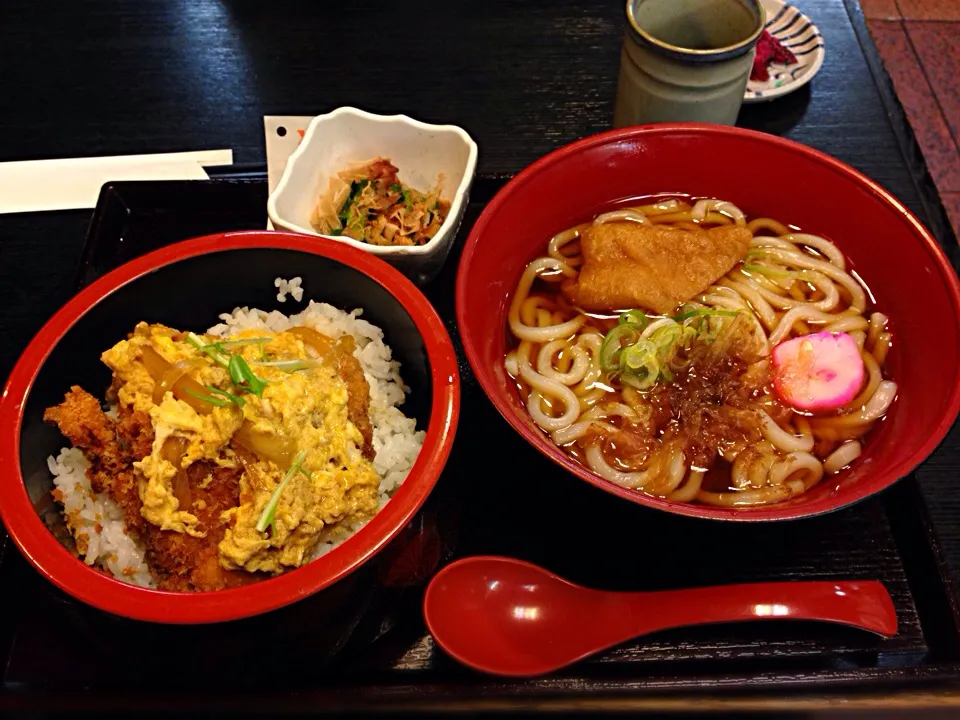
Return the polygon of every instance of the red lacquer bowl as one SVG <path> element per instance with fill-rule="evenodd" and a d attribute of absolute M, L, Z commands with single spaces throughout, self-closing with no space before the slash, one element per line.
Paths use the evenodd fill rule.
<path fill-rule="evenodd" d="M 960 286 L 952 267 L 930 233 L 903 205 L 874 182 L 836 159 L 797 143 L 761 133 L 723 126 L 673 124 L 628 128 L 585 138 L 547 155 L 511 180 L 485 209 L 468 238 L 459 267 L 456 294 L 457 319 L 467 358 L 483 389 L 502 415 L 533 447 L 576 476 L 604 490 L 635 503 L 683 515 L 726 520 L 779 520 L 810 516 L 838 509 L 878 492 L 908 474 L 934 450 L 950 428 L 960 408 L 957 368 L 960 364 Z M 720 198 L 734 203 L 750 216 L 766 216 L 830 238 L 839 246 L 874 294 L 878 308 L 890 316 L 895 342 L 885 366 L 899 386 L 899 395 L 885 420 L 872 432 L 861 458 L 847 471 L 825 481 L 804 495 L 778 505 L 740 510 L 674 503 L 618 487 L 584 468 L 558 449 L 530 418 L 503 363 L 508 341 L 506 325 L 507 309 L 525 264 L 543 252 L 553 234 L 586 220 L 624 200 L 658 193 L 676 193 Z"/>
<path fill-rule="evenodd" d="M 339 243 L 287 233 L 258 231 L 214 235 L 174 244 L 134 260 L 99 279 L 78 294 L 44 325 L 15 365 L 0 401 L 0 512 L 9 534 L 27 559 L 50 581 L 77 599 L 122 617 L 165 623 L 210 623 L 253 616 L 299 601 L 348 576 L 382 550 L 408 524 L 431 492 L 447 459 L 454 438 L 459 410 L 459 377 L 455 351 L 443 323 L 423 294 L 396 270 L 367 253 Z M 345 309 L 363 308 L 363 318 L 382 328 L 395 357 L 401 361 L 403 379 L 412 389 L 403 410 L 427 430 L 423 448 L 407 479 L 377 515 L 344 543 L 315 561 L 280 576 L 238 589 L 204 593 L 171 593 L 138 588 L 101 574 L 74 557 L 56 538 L 39 515 L 53 485 L 45 461 L 67 443 L 56 429 L 42 422 L 43 409 L 60 401 L 72 384 L 79 384 L 97 395 L 109 385 L 109 372 L 99 361 L 100 353 L 122 338 L 141 320 L 200 330 L 216 323 L 218 315 L 241 305 L 295 314 L 306 305 L 277 301 L 274 278 L 302 276 L 306 297 Z"/>

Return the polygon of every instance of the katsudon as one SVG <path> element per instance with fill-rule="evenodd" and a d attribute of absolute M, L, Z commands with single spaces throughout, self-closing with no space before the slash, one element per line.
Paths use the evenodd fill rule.
<path fill-rule="evenodd" d="M 304 312 L 292 317 L 243 308 L 221 317 L 226 321 L 202 334 L 142 321 L 100 358 L 113 374 L 103 402 L 86 389 L 73 385 L 60 403 L 44 414 L 72 444 L 48 463 L 55 477 L 54 499 L 61 505 L 79 557 L 121 580 L 172 591 L 211 591 L 241 586 L 299 567 L 339 543 L 378 511 L 412 468 L 425 434 L 399 408 L 407 392 L 380 328 L 330 306 L 311 302 Z"/>

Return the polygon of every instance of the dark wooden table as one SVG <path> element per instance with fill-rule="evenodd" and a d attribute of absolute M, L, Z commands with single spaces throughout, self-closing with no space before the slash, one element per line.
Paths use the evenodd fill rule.
<path fill-rule="evenodd" d="M 334 12 L 323 3 L 263 3 L 252 0 L 193 0 L 189 2 L 84 0 L 66 5 L 52 0 L 9 1 L 0 5 L 0 161 L 230 147 L 237 163 L 264 163 L 262 120 L 264 114 L 316 114 L 349 104 L 376 112 L 405 112 L 425 120 L 460 124 L 478 140 L 480 175 L 510 175 L 561 144 L 610 127 L 623 26 L 623 3 L 616 0 L 535 0 L 476 3 L 424 0 L 413 5 L 381 2 L 340 4 Z M 827 61 L 812 84 L 776 102 L 745 107 L 739 123 L 806 143 L 848 162 L 884 185 L 940 231 L 935 193 L 924 196 L 917 185 L 923 165 L 906 162 L 894 127 L 851 21 L 843 0 L 807 0 L 798 3 L 818 24 L 825 36 Z M 1 321 L 0 376 L 5 376 L 26 340 L 65 299 L 89 217 L 88 211 L 0 216 L 0 300 L 6 309 Z"/>
<path fill-rule="evenodd" d="M 254 0 L 191 0 L 187 2 L 87 0 L 72 2 L 10 0 L 0 5 L 0 161 L 232 147 L 236 162 L 256 167 L 264 163 L 262 117 L 266 114 L 318 114 L 346 104 L 382 113 L 403 112 L 425 120 L 461 124 L 480 146 L 479 175 L 507 177 L 561 144 L 610 127 L 623 27 L 623 3 L 617 0 L 498 0 L 485 3 L 439 0 L 410 3 L 265 3 Z M 795 139 L 836 156 L 880 182 L 916 212 L 946 244 L 952 244 L 943 211 L 901 111 L 878 62 L 855 0 L 797 0 L 796 4 L 816 21 L 826 40 L 826 63 L 811 85 L 774 103 L 744 107 L 738 124 Z M 68 298 L 90 215 L 89 210 L 0 216 L 0 379 L 4 379 L 33 332 Z M 918 476 L 956 579 L 960 575 L 960 492 L 951 485 L 960 473 L 960 438 L 956 431 Z M 950 693 L 926 695 L 930 704 L 952 703 Z"/>

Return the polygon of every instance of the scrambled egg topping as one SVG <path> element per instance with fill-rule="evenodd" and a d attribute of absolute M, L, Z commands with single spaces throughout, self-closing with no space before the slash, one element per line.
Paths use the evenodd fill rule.
<path fill-rule="evenodd" d="M 371 462 L 362 455 L 363 436 L 348 415 L 348 388 L 333 362 L 321 357 L 294 332 L 244 331 L 228 338 L 194 336 L 204 344 L 258 339 L 253 343 L 225 347 L 221 344 L 211 355 L 188 343 L 186 335 L 165 326 L 139 323 L 131 336 L 103 353 L 102 361 L 115 372 L 113 389 L 120 404 L 149 414 L 155 434 L 151 454 L 136 464 L 143 518 L 161 529 L 203 537 L 206 532 L 195 515 L 180 506 L 176 486 L 178 473 L 200 460 L 245 470 L 240 480 L 239 505 L 223 513 L 228 527 L 218 549 L 220 563 L 224 568 L 275 573 L 302 564 L 326 534 L 368 518 L 377 510 L 379 478 Z M 264 383 L 258 395 L 238 387 L 222 360 L 231 355 L 239 355 Z M 284 478 L 288 480 L 280 496 L 268 530 L 256 529 Z M 299 369 L 263 363 L 306 360 Z M 151 351 L 161 358 L 148 363 Z M 295 455 L 302 462 L 291 467 Z"/>

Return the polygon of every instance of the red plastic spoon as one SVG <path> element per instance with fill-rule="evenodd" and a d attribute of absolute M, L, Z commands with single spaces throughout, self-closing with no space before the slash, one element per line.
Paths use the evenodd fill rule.
<path fill-rule="evenodd" d="M 897 619 L 892 600 L 882 584 L 875 581 L 803 581 L 732 585 L 667 591 L 628 593 L 598 591 L 575 585 L 535 565 L 506 557 L 478 556 L 457 561 L 440 571 L 428 586 L 423 604 L 428 629 L 442 649 L 459 661 L 478 670 L 505 676 L 530 676 L 550 672 L 635 637 L 668 628 L 715 623 L 773 619 L 814 620 L 846 624 L 889 637 L 897 632 Z"/>

